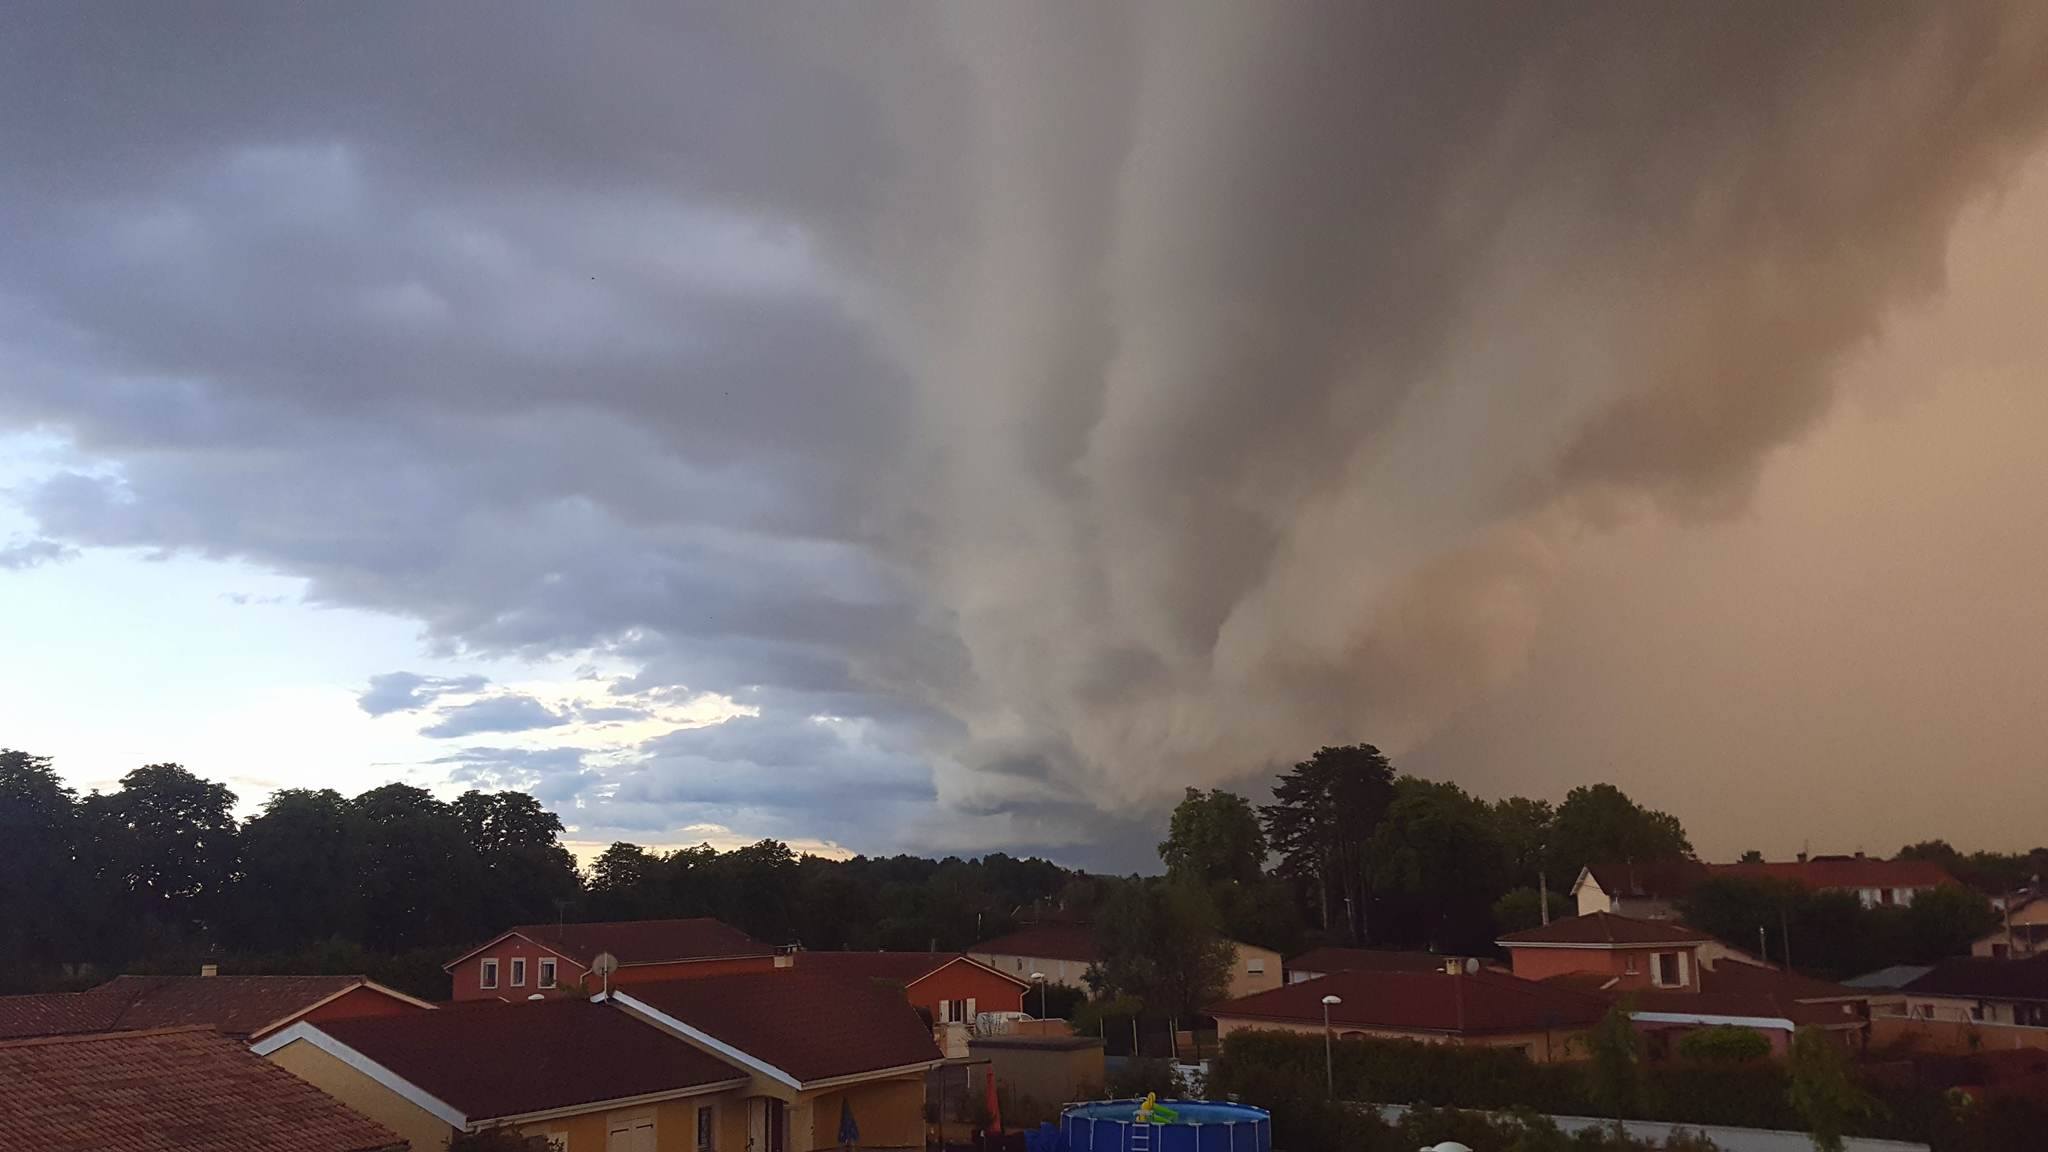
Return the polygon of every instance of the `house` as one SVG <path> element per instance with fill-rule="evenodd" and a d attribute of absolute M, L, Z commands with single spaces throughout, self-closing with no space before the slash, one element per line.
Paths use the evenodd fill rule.
<path fill-rule="evenodd" d="M 1913 1019 L 1958 1021 L 2048 1028 L 2048 954 L 2019 960 L 2002 960 L 1971 956 L 1939 961 L 1923 974 L 1903 985 L 1897 992 L 1904 999 L 1894 1009 Z"/>
<path fill-rule="evenodd" d="M 1319 947 L 1297 956 L 1285 964 L 1286 982 L 1290 984 L 1323 977 L 1341 971 L 1434 972 L 1444 970 L 1447 961 L 1461 961 L 1465 958 L 1429 952 L 1333 947 Z"/>
<path fill-rule="evenodd" d="M 199 976 L 121 976 L 83 992 L 0 996 L 0 1039 L 142 1030 L 193 1025 L 205 1026 L 238 1039 L 252 1040 L 299 1021 L 407 1014 L 433 1009 L 433 1005 L 357 976 L 203 975 Z"/>
<path fill-rule="evenodd" d="M 400 1135 L 254 1054 L 241 1042 L 202 1025 L 182 1028 L 80 1034 L 0 1041 L 0 1148 L 57 1152 L 400 1152 L 406 1147 Z"/>
<path fill-rule="evenodd" d="M 743 1069 L 619 1010 L 580 998 L 560 998 L 536 1003 L 484 1003 L 413 1016 L 298 1023 L 257 1043 L 256 1053 L 406 1138 L 415 1150 L 441 1149 L 454 1134 L 501 1126 L 548 1137 L 558 1152 L 653 1152 L 658 1148 L 747 1148 L 742 1092 L 750 1077 Z"/>
<path fill-rule="evenodd" d="M 856 1120 L 862 1148 L 923 1148 L 927 1072 L 945 1063 L 930 1032 L 899 990 L 836 974 L 789 968 L 626 987 L 612 991 L 607 1001 L 748 1071 L 751 1080 L 743 1092 L 751 1144 L 739 1145 L 754 1152 L 794 1152 L 839 1146 L 838 1127 L 844 1113 Z"/>
<path fill-rule="evenodd" d="M 515 926 L 443 965 L 451 976 L 454 1001 L 486 999 L 519 1000 L 538 993 L 599 991 L 597 980 L 589 978 L 590 965 L 598 955 L 608 953 L 619 962 L 611 983 L 621 985 L 774 968 L 777 950 L 714 918 L 680 919 Z"/>
<path fill-rule="evenodd" d="M 1085 974 L 1098 958 L 1091 925 L 1069 922 L 1047 922 L 1026 926 L 1013 933 L 974 945 L 967 951 L 970 957 L 1002 972 L 1028 979 L 1033 972 L 1043 974 L 1048 983 L 1086 990 Z M 1283 962 L 1279 952 L 1232 940 L 1234 952 L 1228 991 L 1233 998 L 1279 987 L 1283 981 Z"/>
<path fill-rule="evenodd" d="M 1582 1052 L 1578 1036 L 1608 1012 L 1609 1002 L 1599 995 L 1523 979 L 1488 969 L 1467 970 L 1452 960 L 1458 971 L 1389 971 L 1349 970 L 1213 1005 L 1207 1011 L 1216 1019 L 1219 1040 L 1246 1029 L 1278 1030 L 1323 1035 L 1325 996 L 1337 996 L 1338 1003 L 1327 1006 L 1329 1027 L 1336 1036 L 1404 1039 L 1451 1045 L 1517 1048 L 1538 1063 L 1577 1058 Z"/>
<path fill-rule="evenodd" d="M 1678 918 L 1676 906 L 1707 873 L 1707 866 L 1689 858 L 1675 857 L 1637 861 L 1631 860 L 1585 865 L 1571 887 L 1570 895 L 1580 916 L 1603 912 L 1644 920 L 1669 920 Z"/>
<path fill-rule="evenodd" d="M 1026 1014 L 1037 1005 L 1026 1005 L 1030 982 L 1007 974 L 960 953 L 918 952 L 854 952 L 806 951 L 793 954 L 794 968 L 882 982 L 901 987 L 910 1004 L 931 1014 L 936 1040 L 948 1058 L 964 1057 L 978 1017 L 983 1013 Z"/>
<path fill-rule="evenodd" d="M 1996 959 L 2021 959 L 2048 953 L 2048 899 L 2029 894 L 2005 901 L 2001 927 L 1972 943 L 1972 956 Z"/>
<path fill-rule="evenodd" d="M 1793 862 L 1763 862 L 1708 865 L 1710 876 L 1787 881 L 1816 892 L 1839 891 L 1855 893 L 1864 907 L 1910 905 L 1918 894 L 1955 882 L 1937 863 L 1921 860 L 1884 860 L 1868 858 L 1859 852 L 1852 856 L 1834 855 L 1808 857 L 1803 853 Z"/>
<path fill-rule="evenodd" d="M 1594 913 L 1503 936 L 1498 943 L 1509 951 L 1515 975 L 1601 995 L 1612 1002 L 1629 1004 L 1632 1021 L 1648 1038 L 1652 1055 L 1664 1055 L 1683 1032 L 1719 1025 L 1743 1026 L 1761 1032 L 1782 1053 L 1798 1027 L 1818 1026 L 1840 1035 L 1846 1043 L 1861 1044 L 1868 1032 L 1869 993 L 1775 969 L 1716 943 L 1708 935 L 1669 921 L 1636 920 L 1609 913 Z"/>
<path fill-rule="evenodd" d="M 1669 921 L 1636 920 L 1603 911 L 1509 934 L 1496 942 L 1510 953 L 1512 973 L 1527 980 L 1540 980 L 1559 976 L 1592 974 L 1613 979 L 1611 989 L 1625 991 L 1640 989 L 1696 989 L 1700 947 L 1713 943 L 1711 936 Z"/>

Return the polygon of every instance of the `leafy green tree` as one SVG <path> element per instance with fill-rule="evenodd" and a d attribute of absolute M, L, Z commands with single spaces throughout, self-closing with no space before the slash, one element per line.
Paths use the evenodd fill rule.
<path fill-rule="evenodd" d="M 1760 850 L 1750 849 L 1744 851 L 1739 858 L 1739 863 L 1750 864 L 1758 864 L 1766 862 Z"/>
<path fill-rule="evenodd" d="M 467 831 L 450 806 L 419 787 L 394 783 L 361 793 L 347 807 L 361 833 L 358 870 L 360 897 L 364 911 L 364 943 L 379 950 L 394 951 L 421 944 L 461 942 L 503 929 L 478 913 L 475 897 L 486 875 Z"/>
<path fill-rule="evenodd" d="M 1903 913 L 1908 951 L 1907 958 L 1914 962 L 1929 963 L 1946 957 L 1968 954 L 1973 943 L 1999 926 L 2002 919 L 1982 893 L 1953 884 L 1944 884 L 1918 894 Z"/>
<path fill-rule="evenodd" d="M 1485 948 L 1493 938 L 1491 906 L 1506 891 L 1506 859 L 1490 809 L 1454 784 L 1404 776 L 1396 782 L 1395 795 L 1371 840 L 1370 859 L 1377 890 L 1390 898 L 1394 933 L 1404 943 L 1419 944 L 1447 951 L 1471 951 Z"/>
<path fill-rule="evenodd" d="M 1260 808 L 1270 848 L 1280 857 L 1278 872 L 1301 887 L 1318 922 L 1327 932 L 1334 922 L 1343 925 L 1343 936 L 1356 941 L 1366 941 L 1368 904 L 1372 891 L 1369 856 L 1372 837 L 1394 796 L 1394 769 L 1384 754 L 1371 745 L 1325 747 L 1281 776 L 1274 789 L 1274 803 Z"/>
<path fill-rule="evenodd" d="M 126 911 L 147 939 L 206 940 L 227 909 L 227 896 L 238 867 L 239 827 L 231 811 L 236 797 L 225 785 L 203 780 L 176 763 L 146 765 L 125 775 L 117 792 L 88 796 L 81 809 L 93 840 L 94 863 L 104 881 L 123 896 Z"/>
<path fill-rule="evenodd" d="M 87 942 L 80 904 L 88 901 L 88 885 L 79 851 L 79 823 L 74 792 L 59 780 L 49 759 L 10 749 L 0 749 L 0 970 L 15 970 L 77 958 Z"/>
<path fill-rule="evenodd" d="M 1640 806 L 1614 785 L 1604 783 L 1573 788 L 1555 811 L 1550 840 L 1551 883 L 1568 885 L 1584 865 L 1631 859 L 1640 861 L 1692 856 L 1692 847 L 1677 817 Z"/>
<path fill-rule="evenodd" d="M 1789 1099 L 1809 1129 L 1816 1152 L 1842 1152 L 1847 1126 L 1854 1119 L 1874 1111 L 1875 1101 L 1855 1082 L 1845 1050 L 1825 1030 L 1804 1026 L 1794 1034 L 1788 1058 Z"/>
<path fill-rule="evenodd" d="M 1553 806 L 1546 801 L 1517 796 L 1500 799 L 1492 807 L 1492 818 L 1501 846 L 1509 879 L 1513 885 L 1533 884 L 1548 865 L 1548 846 L 1555 817 Z M 1554 897 L 1564 895 L 1561 890 L 1553 893 Z"/>
<path fill-rule="evenodd" d="M 1644 1080 L 1642 1041 L 1630 1018 L 1631 1007 L 1625 1002 L 1612 1008 L 1587 1034 L 1588 1061 L 1586 1067 L 1588 1097 L 1602 1113 L 1619 1121 L 1637 1115 L 1642 1109 Z"/>
<path fill-rule="evenodd" d="M 534 923 L 562 916 L 582 893 L 574 856 L 558 841 L 564 827 L 559 817 L 528 794 L 512 791 L 489 793 L 472 790 L 461 795 L 450 808 L 463 828 L 483 874 L 478 913 L 492 924 Z"/>
<path fill-rule="evenodd" d="M 1493 903 L 1490 910 L 1494 930 L 1501 935 L 1539 926 L 1542 922 L 1540 893 L 1533 887 L 1521 887 L 1510 890 Z"/>
<path fill-rule="evenodd" d="M 345 798 L 333 790 L 284 789 L 274 793 L 242 829 L 242 876 L 236 890 L 235 939 L 241 946 L 266 952 L 298 948 L 332 937 L 359 939 L 362 932 L 360 894 L 355 878 L 362 836 Z"/>
<path fill-rule="evenodd" d="M 1235 959 L 1235 947 L 1219 934 L 1216 914 L 1205 893 L 1192 885 L 1134 878 L 1119 886 L 1094 924 L 1098 960 L 1085 978 L 1099 997 L 1131 996 L 1167 1018 L 1169 1026 L 1195 1017 L 1225 994 Z"/>
<path fill-rule="evenodd" d="M 1218 789 L 1204 793 L 1190 787 L 1170 818 L 1168 838 L 1157 847 L 1170 879 L 1206 887 L 1229 883 L 1256 884 L 1262 877 L 1267 854 L 1266 838 L 1256 810 L 1244 797 Z"/>

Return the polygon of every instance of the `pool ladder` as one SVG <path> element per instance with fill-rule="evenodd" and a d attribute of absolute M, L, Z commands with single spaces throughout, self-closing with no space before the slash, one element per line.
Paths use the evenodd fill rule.
<path fill-rule="evenodd" d="M 1153 1125 L 1147 1122 L 1141 1121 L 1132 1125 L 1129 1138 L 1126 1147 L 1127 1152 L 1150 1152 L 1150 1141 Z"/>

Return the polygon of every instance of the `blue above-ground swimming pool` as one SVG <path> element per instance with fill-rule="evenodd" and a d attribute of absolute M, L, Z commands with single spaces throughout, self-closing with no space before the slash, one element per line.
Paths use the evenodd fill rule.
<path fill-rule="evenodd" d="M 1140 1100 L 1121 1100 L 1071 1105 L 1064 1110 L 1059 1124 L 1064 1146 L 1071 1152 L 1272 1152 L 1270 1115 L 1264 1109 L 1231 1103 L 1194 1100 L 1159 1101 L 1178 1115 L 1173 1123 L 1139 1125 L 1135 1120 Z"/>

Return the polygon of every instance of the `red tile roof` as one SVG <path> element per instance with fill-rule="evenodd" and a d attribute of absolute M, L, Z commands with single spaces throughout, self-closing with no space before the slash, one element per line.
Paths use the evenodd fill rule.
<path fill-rule="evenodd" d="M 310 1025 L 387 1069 L 474 1121 L 498 1118 L 725 1083 L 746 1077 L 746 1072 L 615 1007 L 576 998 L 516 1003 L 480 1002 L 465 1006 L 398 1016 L 326 1021 Z"/>
<path fill-rule="evenodd" d="M 978 970 L 991 971 L 1003 979 L 1022 987 L 1029 987 L 1029 983 L 972 961 L 960 953 L 934 952 L 890 952 L 806 951 L 796 954 L 795 965 L 800 968 L 842 975 L 889 981 L 907 986 L 955 962 L 974 964 Z"/>
<path fill-rule="evenodd" d="M 873 980 L 805 969 L 800 962 L 793 968 L 630 986 L 615 993 L 644 1004 L 803 1083 L 936 1061 L 941 1058 L 928 1027 L 900 991 L 879 985 Z"/>
<path fill-rule="evenodd" d="M 258 976 L 122 976 L 84 992 L 0 997 L 0 1039 L 202 1025 L 242 1038 L 303 1012 L 336 995 L 367 982 L 360 976 Z"/>
<path fill-rule="evenodd" d="M 248 1050 L 244 1044 L 205 1027 L 8 1041 L 0 1048 L 0 1148 L 57 1152 L 364 1152 L 405 1147 L 400 1137 Z"/>
<path fill-rule="evenodd" d="M 1550 924 L 1505 935 L 1498 941 L 1503 947 L 1530 946 L 1552 946 L 1601 948 L 1696 944 L 1712 941 L 1709 935 L 1673 922 L 1641 920 L 1600 912 L 1557 920 Z"/>
<path fill-rule="evenodd" d="M 1955 882 L 1937 863 L 1918 860 L 1884 860 L 1838 856 L 1811 858 L 1804 862 L 1770 862 L 1708 865 L 1712 876 L 1791 881 L 1812 890 L 1880 888 L 1927 888 Z"/>
<path fill-rule="evenodd" d="M 514 932 L 585 966 L 601 952 L 610 952 L 624 965 L 773 954 L 774 948 L 715 918 L 707 918 L 527 925 L 516 926 L 455 958 L 442 967 L 449 968 Z"/>
<path fill-rule="evenodd" d="M 1939 961 L 1926 973 L 1904 985 L 1904 991 L 1914 994 L 2008 1001 L 2048 1001 L 2048 955 L 2018 960 L 1962 957 Z"/>
<path fill-rule="evenodd" d="M 1588 865 L 1587 869 L 1602 890 L 1611 896 L 1662 899 L 1681 898 L 1708 875 L 1708 866 L 1688 858 L 1674 857 L 1642 860 L 1607 862 Z"/>
<path fill-rule="evenodd" d="M 1098 958 L 1092 927 L 1084 924 L 1048 923 L 1024 927 L 1015 932 L 975 945 L 968 950 L 971 954 L 1016 956 L 1092 963 Z"/>
<path fill-rule="evenodd" d="M 1287 962 L 1286 967 L 1290 972 L 1326 974 L 1349 970 L 1426 972 L 1443 970 L 1446 963 L 1458 958 L 1437 953 L 1332 947 L 1315 948 Z"/>
<path fill-rule="evenodd" d="M 1334 994 L 1343 1002 L 1330 1008 L 1330 1020 L 1334 1028 L 1461 1035 L 1506 1033 L 1582 1027 L 1601 1019 L 1611 1004 L 1603 997 L 1483 969 L 1474 973 L 1454 975 L 1442 972 L 1344 971 L 1217 1004 L 1207 1009 L 1210 1016 L 1320 1025 L 1323 1019 L 1322 997 Z"/>
<path fill-rule="evenodd" d="M 1788 1019 L 1797 1025 L 1845 1026 L 1862 1024 L 1864 1014 L 1858 1007 L 1867 1003 L 1868 993 L 1774 968 L 1726 961 L 1699 973 L 1699 990 L 1641 989 L 1626 993 L 1610 991 L 1609 996 L 1629 999 L 1637 1012 L 1676 1013 L 1778 1019 Z"/>

